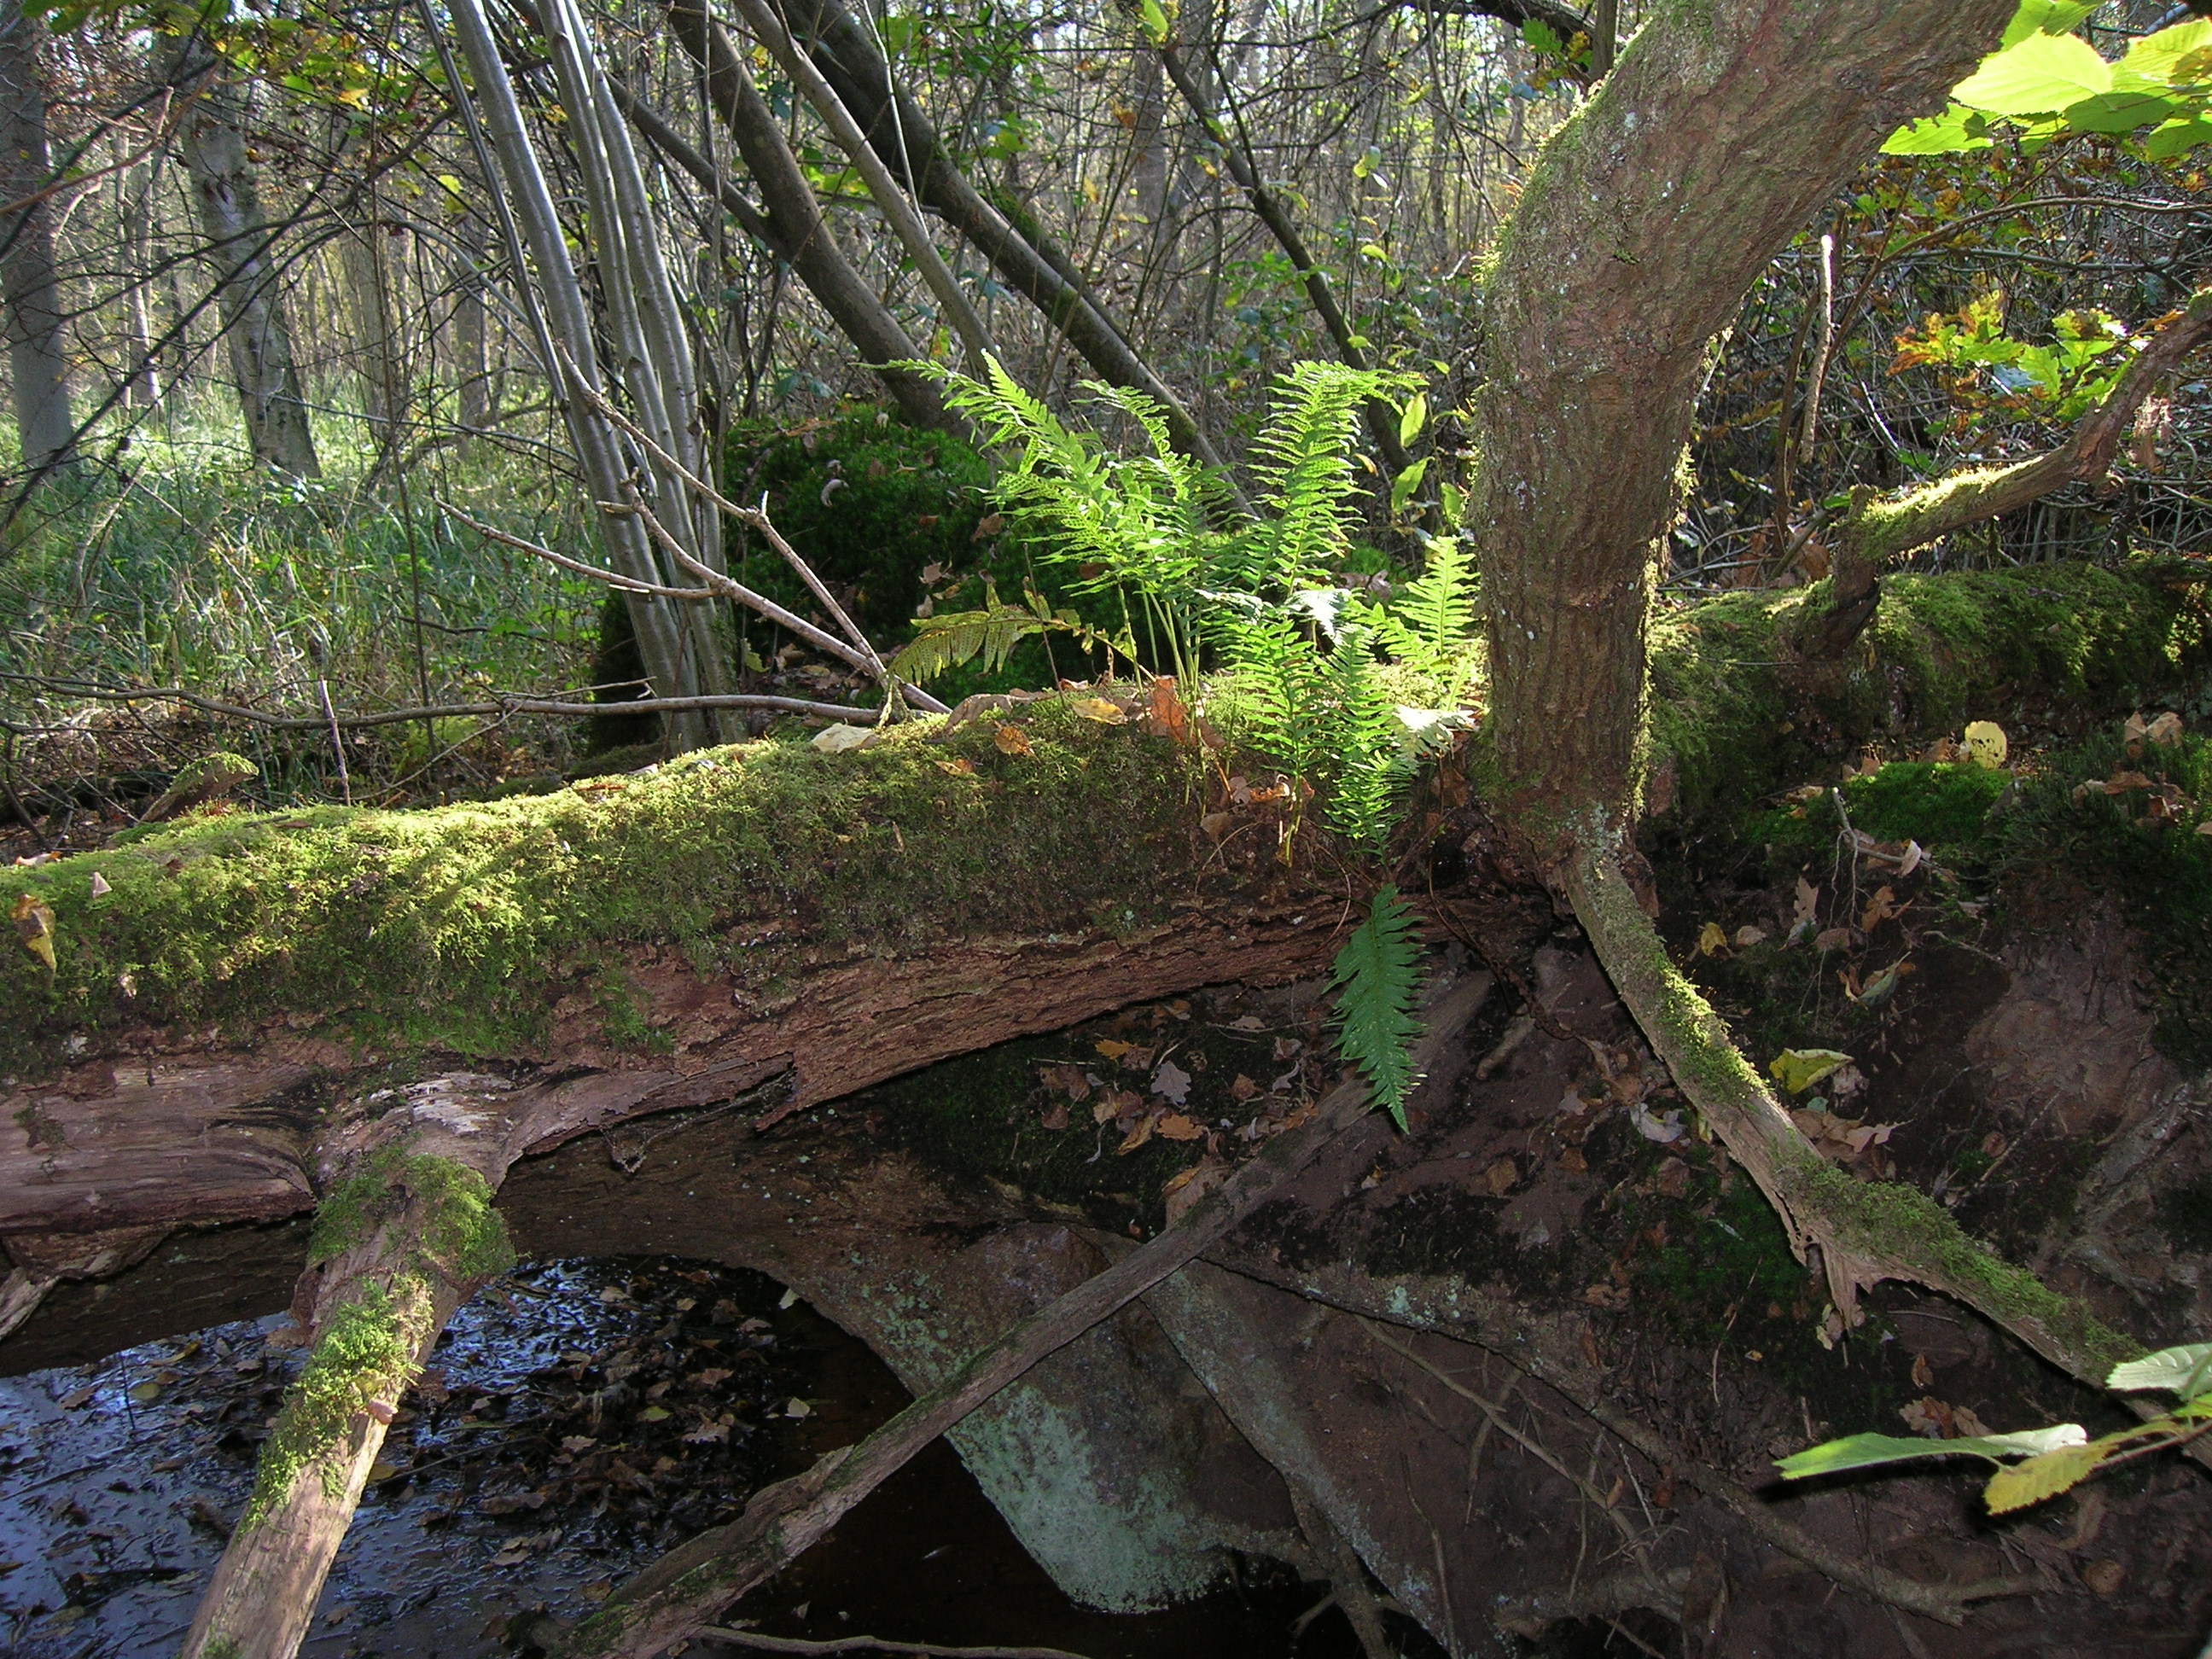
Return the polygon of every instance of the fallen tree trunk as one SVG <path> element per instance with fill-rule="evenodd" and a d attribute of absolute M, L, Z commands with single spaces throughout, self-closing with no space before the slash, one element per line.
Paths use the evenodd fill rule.
<path fill-rule="evenodd" d="M 386 1114 L 371 1132 L 383 1143 L 331 1188 L 322 1207 L 301 1290 L 315 1346 L 260 1454 L 254 1491 L 204 1593 L 182 1650 L 184 1659 L 290 1659 L 307 1632 L 325 1581 L 402 1397 L 451 1317 L 489 1277 L 514 1265 L 503 1224 L 490 1206 L 493 1184 L 506 1169 L 506 1148 L 459 1116 L 458 1127 L 422 1104 Z"/>
<path fill-rule="evenodd" d="M 727 1099 L 781 1077 L 771 1117 L 978 1048 L 1219 980 L 1296 978 L 1324 961 L 1342 906 L 1273 866 L 1262 807 L 1218 848 L 1194 830 L 1182 750 L 1042 704 L 1006 723 L 1028 749 L 1006 754 L 988 726 L 968 725 L 939 741 L 917 730 L 855 755 L 753 744 L 643 779 L 611 779 L 549 796 L 406 814 L 335 811 L 191 821 L 156 840 L 8 876 L 51 922 L 56 968 L 22 951 L 7 963 L 10 1017 L 0 1030 L 5 1112 L 18 1130 L 0 1144 L 0 1238 L 281 1217 L 313 1206 L 315 1146 L 395 1078 L 496 1066 L 500 1093 L 477 1102 L 518 1155 L 635 1115 Z"/>

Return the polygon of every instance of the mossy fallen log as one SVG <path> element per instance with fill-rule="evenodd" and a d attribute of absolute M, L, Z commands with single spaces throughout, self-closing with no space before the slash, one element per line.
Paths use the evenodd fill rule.
<path fill-rule="evenodd" d="M 1955 733 L 1972 718 L 2009 719 L 2016 709 L 2086 724 L 2212 673 L 2212 610 L 2204 589 L 2212 568 L 2171 560 L 2136 560 L 2113 568 L 2067 562 L 1886 580 L 1879 613 L 1849 658 L 1809 679 L 1789 644 L 1802 617 L 1826 604 L 1826 583 L 1792 592 L 1755 590 L 1654 617 L 1650 670 L 1650 738 L 1658 764 L 1649 805 L 1693 818 L 1735 815 L 1763 795 L 1811 775 L 1828 757 L 1869 742 L 1892 743 Z"/>
<path fill-rule="evenodd" d="M 907 727 L 852 753 L 764 743 L 703 753 L 651 776 L 599 781 L 550 796 L 417 811 L 202 816 L 122 848 L 0 874 L 0 901 L 36 915 L 54 961 L 17 949 L 0 969 L 0 1109 L 14 1127 L 0 1141 L 0 1237 L 283 1216 L 313 1204 L 318 1148 L 424 1079 L 467 1070 L 468 1105 L 512 1156 L 636 1113 L 727 1099 L 774 1080 L 768 1112 L 829 1099 L 948 1056 L 1221 979 L 1294 977 L 1322 964 L 1343 905 L 1319 902 L 1313 873 L 1281 869 L 1266 806 L 1254 807 L 1218 843 L 1198 829 L 1205 760 L 1134 726 L 1103 726 L 1050 699 L 958 728 Z"/>

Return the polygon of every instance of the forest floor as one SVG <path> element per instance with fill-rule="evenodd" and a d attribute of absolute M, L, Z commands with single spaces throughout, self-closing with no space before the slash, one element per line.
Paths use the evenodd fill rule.
<path fill-rule="evenodd" d="M 1891 1285 L 1845 1329 L 1757 1190 L 1698 1127 L 1614 1000 L 1577 929 L 1534 896 L 1481 949 L 1506 978 L 1466 1039 L 1459 1081 L 1417 1102 L 1409 1133 L 1365 1125 L 1207 1260 L 1147 1299 L 1147 1314 L 1264 1459 L 1316 1491 L 1396 1605 L 1405 1650 L 1887 1656 L 2195 1654 L 2212 1616 L 2212 1485 L 2186 1460 L 2141 1462 L 2021 1515 L 1989 1517 L 1974 1464 L 1780 1489 L 1772 1461 L 1824 1438 L 1869 1430 L 1941 1438 L 2072 1419 L 2096 1432 L 2124 1419 L 1960 1305 Z M 853 1439 L 903 1399 L 900 1382 L 752 1269 L 872 1337 L 838 1252 L 894 1217 L 927 1267 L 1038 1242 L 1093 1261 L 1156 1230 L 1334 1081 L 1321 985 L 1311 982 L 1154 1002 L 921 1071 L 757 1135 L 711 1110 L 581 1141 L 516 1170 L 500 1200 L 531 1264 L 472 1307 L 392 1449 L 310 1642 L 325 1655 L 490 1652 L 502 1608 L 568 1607 L 822 1448 Z M 2205 1043 L 2208 897 L 2191 861 L 2209 767 L 2202 738 L 2132 730 L 2055 734 L 1991 771 L 1949 742 L 1765 800 L 1725 830 L 1653 830 L 1668 938 L 1759 1065 L 1818 1049 L 1850 1057 L 1790 1096 L 1800 1127 L 1839 1167 L 1929 1192 L 1972 1231 L 2154 1347 L 2212 1330 L 2212 1097 Z M 0 1584 L 18 1651 L 63 1659 L 120 1659 L 167 1640 L 235 1507 L 286 1358 L 237 1322 L 282 1305 L 305 1241 L 295 1225 L 192 1236 L 106 1285 L 65 1286 L 0 1352 L 8 1371 L 121 1358 L 10 1384 L 0 1498 L 21 1495 Z M 1354 1650 L 1340 1616 L 1291 1629 L 1323 1592 L 1254 1559 L 1233 1589 L 1151 1626 L 1086 1620 L 1024 1565 L 941 1449 L 825 1547 L 879 1565 L 885 1539 L 951 1539 L 953 1562 L 867 1598 L 812 1559 L 736 1610 L 779 1633 L 832 1638 L 872 1613 L 914 1614 L 887 1637 L 1054 1643 L 1091 1655 Z M 1842 1592 L 1708 1495 L 1716 1479 L 1738 1485 L 1828 1549 L 1923 1582 L 2013 1581 L 1956 1629 Z M 1600 1604 L 1628 1564 L 1692 1581 L 1711 1556 L 1729 1588 L 1710 1638 L 1643 1597 Z M 1671 1458 L 1626 1448 L 1574 1398 L 1511 1362 L 1519 1342 L 1657 1435 Z M 750 1362 L 722 1436 L 685 1395 L 740 1349 Z M 506 1582 L 461 1634 L 439 1585 L 489 1566 Z M 79 847 L 108 830 L 96 800 L 65 828 Z M 921 1586 L 969 1583 L 987 1583 L 928 1613 Z M 2080 777 L 2069 817 L 2052 807 L 2051 777 Z M 1438 965 L 1480 970 L 1456 942 Z"/>

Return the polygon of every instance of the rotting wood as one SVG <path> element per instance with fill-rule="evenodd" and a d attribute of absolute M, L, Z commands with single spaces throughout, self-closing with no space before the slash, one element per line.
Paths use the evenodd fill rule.
<path fill-rule="evenodd" d="M 1371 1113 L 1366 1085 L 1355 1080 L 1340 1085 L 1319 1103 L 1311 1120 L 1269 1140 L 1261 1153 L 1150 1242 L 1011 1328 L 857 1446 L 833 1450 L 804 1474 L 758 1492 L 739 1520 L 692 1538 L 615 1592 L 601 1612 L 568 1632 L 542 1619 L 526 1632 L 529 1639 L 571 1659 L 607 1655 L 647 1659 L 700 1633 L 726 1606 L 778 1571 L 911 1457 L 1035 1364 L 1176 1273 L 1282 1188 L 1335 1138 Z M 1493 981 L 1484 972 L 1441 989 L 1425 1017 L 1426 1030 L 1414 1053 L 1417 1070 L 1435 1061 L 1486 1000 Z"/>

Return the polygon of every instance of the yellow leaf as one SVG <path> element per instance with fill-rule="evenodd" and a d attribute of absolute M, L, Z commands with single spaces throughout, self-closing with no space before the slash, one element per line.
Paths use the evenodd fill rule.
<path fill-rule="evenodd" d="M 2017 1465 L 2002 1468 L 1992 1477 L 1985 1489 L 1985 1501 L 1992 1514 L 2016 1510 L 2065 1492 L 2092 1473 L 2104 1458 L 2103 1449 L 2093 1443 L 2064 1447 L 2034 1456 Z"/>
<path fill-rule="evenodd" d="M 1134 1045 L 1127 1042 L 1112 1039 L 1097 1039 L 1094 1045 L 1097 1052 L 1104 1058 L 1117 1060 L 1131 1051 Z"/>
<path fill-rule="evenodd" d="M 1129 716 L 1119 706 L 1103 697 L 1093 696 L 1073 700 L 1069 705 L 1072 710 L 1083 718 L 1103 724 L 1113 725 L 1125 722 Z"/>
<path fill-rule="evenodd" d="M 1979 720 L 1968 724 L 1964 732 L 1965 746 L 1973 763 L 1986 769 L 1998 769 L 2005 764 L 2008 750 L 2008 740 L 2003 730 L 1993 721 Z"/>
<path fill-rule="evenodd" d="M 1117 1148 L 1117 1154 L 1125 1156 L 1136 1151 L 1150 1141 L 1156 1125 L 1155 1118 L 1148 1115 L 1137 1122 Z"/>
<path fill-rule="evenodd" d="M 1032 752 L 1031 746 L 1026 735 L 1020 727 L 1012 725 L 999 725 L 994 734 L 994 744 L 1001 753 L 1010 756 L 1030 756 Z"/>
<path fill-rule="evenodd" d="M 1718 923 L 1709 921 L 1704 925 L 1699 934 L 1697 947 L 1698 955 L 1712 956 L 1727 948 L 1728 938 L 1726 932 Z"/>
<path fill-rule="evenodd" d="M 963 757 L 951 761 L 940 760 L 936 763 L 939 769 L 950 775 L 959 776 L 971 776 L 975 775 L 975 769 L 971 760 Z"/>
<path fill-rule="evenodd" d="M 31 892 L 19 893 L 11 914 L 19 936 L 27 951 L 39 959 L 52 973 L 58 968 L 54 944 L 54 918 L 52 909 Z"/>
<path fill-rule="evenodd" d="M 1816 1048 L 1784 1050 L 1770 1063 L 1770 1073 L 1791 1094 L 1802 1093 L 1816 1083 L 1851 1062 L 1852 1056 L 1838 1051 Z"/>
<path fill-rule="evenodd" d="M 1171 1113 L 1160 1117 L 1157 1126 L 1157 1132 L 1164 1139 L 1176 1141 L 1194 1141 L 1204 1138 L 1205 1129 L 1185 1114 Z"/>

